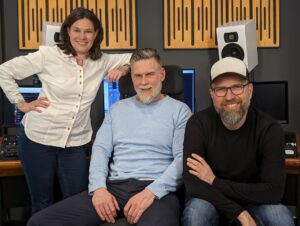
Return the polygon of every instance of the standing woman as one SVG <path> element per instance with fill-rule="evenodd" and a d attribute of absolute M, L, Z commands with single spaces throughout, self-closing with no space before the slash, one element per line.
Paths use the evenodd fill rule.
<path fill-rule="evenodd" d="M 104 74 L 111 81 L 116 81 L 122 76 L 128 73 L 128 64 L 131 54 L 106 54 L 101 52 L 100 45 L 103 39 L 103 29 L 101 23 L 89 9 L 79 8 L 73 10 L 63 23 L 61 29 L 61 42 L 55 46 L 40 46 L 39 50 L 26 56 L 17 57 L 5 63 L 0 66 L 0 84 L 8 99 L 18 107 L 21 111 L 26 113 L 22 120 L 19 137 L 19 154 L 30 193 L 32 204 L 32 214 L 54 203 L 53 202 L 53 185 L 54 177 L 56 173 L 62 191 L 63 199 L 87 189 L 87 179 L 88 163 L 86 159 L 87 144 L 91 141 L 92 132 L 90 116 L 91 105 L 96 95 Z M 26 102 L 20 93 L 15 80 L 20 80 L 35 74 L 37 74 L 42 84 L 42 88 L 38 99 L 31 102 Z"/>

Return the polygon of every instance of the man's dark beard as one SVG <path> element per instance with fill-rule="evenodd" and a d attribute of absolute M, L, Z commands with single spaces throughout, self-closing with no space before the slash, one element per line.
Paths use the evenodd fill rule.
<path fill-rule="evenodd" d="M 223 123 L 231 127 L 234 127 L 239 124 L 247 112 L 250 104 L 250 101 L 247 101 L 242 104 L 241 105 L 240 110 L 236 111 L 228 111 L 224 109 L 224 107 L 219 108 L 215 106 L 216 111 L 218 112 L 220 116 Z M 235 102 L 230 101 L 232 102 L 228 102 L 225 104 L 236 103 L 236 101 L 233 101 Z"/>

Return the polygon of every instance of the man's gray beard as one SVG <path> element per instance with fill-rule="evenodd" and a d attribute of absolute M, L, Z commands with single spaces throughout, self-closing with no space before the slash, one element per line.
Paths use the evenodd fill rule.
<path fill-rule="evenodd" d="M 145 104 L 149 104 L 153 102 L 154 97 L 152 95 L 148 96 L 144 95 L 146 96 L 140 95 L 138 96 L 140 101 Z"/>
<path fill-rule="evenodd" d="M 247 112 L 250 104 L 250 101 L 248 101 L 243 104 L 241 104 L 241 107 L 239 111 L 234 111 L 236 112 L 231 111 L 227 111 L 223 108 L 218 108 L 215 106 L 216 111 L 219 113 L 221 119 L 224 124 L 230 126 L 230 127 L 234 127 L 239 124 Z"/>
<path fill-rule="evenodd" d="M 142 95 L 139 93 L 137 93 L 138 95 L 139 100 L 143 103 L 145 104 L 149 104 L 153 102 L 156 97 L 160 94 L 162 88 L 162 84 L 161 81 L 155 89 L 153 89 L 153 91 L 152 95 L 146 96 L 148 95 Z"/>

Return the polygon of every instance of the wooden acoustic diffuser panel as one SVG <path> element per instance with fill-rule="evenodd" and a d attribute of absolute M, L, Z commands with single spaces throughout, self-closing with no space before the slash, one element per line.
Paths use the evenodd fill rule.
<path fill-rule="evenodd" d="M 216 29 L 217 27 L 229 22 L 253 19 L 256 24 L 256 31 L 257 47 L 279 47 L 280 42 L 279 37 L 280 32 L 279 21 L 279 8 L 280 4 L 279 0 L 164 0 L 164 46 L 166 49 L 195 48 L 217 48 Z"/>
<path fill-rule="evenodd" d="M 80 7 L 84 7 L 89 9 L 95 13 L 102 23 L 104 31 L 104 39 L 101 45 L 102 49 L 136 49 L 136 4 L 135 0 L 18 0 L 19 46 L 20 49 L 37 49 L 41 43 L 42 31 L 42 25 L 43 21 L 59 23 L 62 23 L 66 17 L 75 8 Z"/>

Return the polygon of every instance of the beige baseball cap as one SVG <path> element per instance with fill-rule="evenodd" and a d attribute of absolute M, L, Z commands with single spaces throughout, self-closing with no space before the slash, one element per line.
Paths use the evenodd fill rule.
<path fill-rule="evenodd" d="M 239 75 L 241 77 L 248 79 L 247 72 L 247 68 L 244 62 L 241 60 L 237 58 L 233 57 L 226 57 L 221 59 L 215 63 L 214 64 L 211 69 L 211 82 L 219 76 L 227 73 Z"/>

